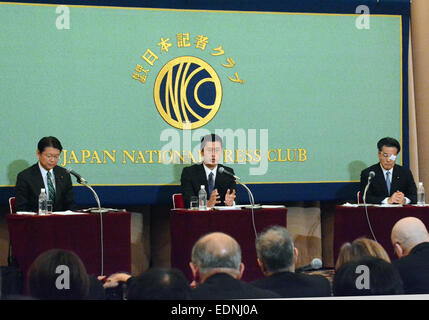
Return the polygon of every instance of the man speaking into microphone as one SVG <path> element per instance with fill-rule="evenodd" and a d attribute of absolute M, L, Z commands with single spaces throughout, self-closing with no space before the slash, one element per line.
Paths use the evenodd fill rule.
<path fill-rule="evenodd" d="M 396 160 L 401 148 L 399 143 L 395 138 L 385 137 L 380 140 L 377 144 L 379 163 L 371 166 L 361 172 L 360 187 L 361 194 L 363 195 L 368 182 L 369 175 L 371 171 L 376 174 L 371 180 L 366 195 L 366 203 L 379 204 L 405 204 L 416 203 L 417 199 L 417 188 L 411 171 L 408 169 L 396 164 Z"/>
<path fill-rule="evenodd" d="M 203 163 L 190 166 L 183 169 L 181 177 L 181 186 L 185 208 L 189 208 L 191 196 L 197 196 L 202 184 L 205 185 L 205 189 L 207 193 L 207 207 L 213 207 L 217 205 L 233 206 L 236 196 L 236 183 L 234 178 L 225 172 L 234 173 L 233 169 L 219 164 L 221 158 L 223 153 L 223 143 L 221 138 L 215 134 L 210 134 L 203 137 L 201 141 L 200 151 L 203 157 Z M 218 171 L 222 167 L 226 171 L 222 173 Z"/>
<path fill-rule="evenodd" d="M 39 160 L 36 164 L 20 172 L 17 176 L 16 187 L 15 191 L 16 195 L 15 205 L 16 211 L 23 211 L 38 212 L 38 199 L 42 188 L 44 188 L 49 199 L 53 204 L 53 211 L 63 211 L 75 209 L 75 203 L 71 178 L 69 173 L 64 168 L 57 166 L 62 150 L 62 146 L 60 142 L 57 138 L 51 136 L 42 138 L 39 142 L 37 147 L 36 154 Z"/>

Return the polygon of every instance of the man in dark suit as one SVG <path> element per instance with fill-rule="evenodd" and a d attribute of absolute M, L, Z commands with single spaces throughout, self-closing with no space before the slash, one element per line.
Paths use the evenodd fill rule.
<path fill-rule="evenodd" d="M 15 206 L 17 211 L 25 211 L 38 212 L 38 199 L 42 188 L 44 188 L 49 200 L 53 201 L 53 211 L 59 211 L 72 210 L 75 208 L 75 204 L 71 178 L 69 173 L 65 169 L 58 166 L 57 165 L 62 149 L 62 145 L 58 139 L 54 137 L 44 137 L 39 141 L 36 153 L 39 160 L 36 164 L 24 170 L 18 174 L 15 191 L 16 195 Z"/>
<path fill-rule="evenodd" d="M 203 300 L 244 299 L 278 298 L 278 295 L 270 291 L 257 288 L 248 283 L 241 281 L 244 270 L 244 265 L 241 261 L 241 249 L 238 243 L 233 238 L 226 234 L 218 232 L 214 232 L 204 236 L 197 241 L 192 250 L 192 258 L 190 263 L 190 267 L 194 278 L 193 286 L 194 288 L 191 293 L 192 299 Z"/>
<path fill-rule="evenodd" d="M 201 153 L 204 158 L 203 163 L 190 166 L 183 169 L 181 177 L 181 186 L 185 208 L 189 208 L 190 200 L 191 196 L 197 196 L 203 184 L 207 193 L 207 206 L 212 207 L 216 205 L 224 205 L 231 206 L 235 204 L 236 190 L 236 183 L 233 177 L 225 173 L 219 173 L 219 168 L 223 167 L 234 175 L 233 169 L 219 164 L 223 151 L 222 139 L 218 135 L 210 134 L 203 137 L 201 141 Z"/>
<path fill-rule="evenodd" d="M 417 202 L 417 188 L 412 174 L 410 170 L 404 167 L 395 164 L 397 156 L 400 151 L 400 143 L 394 138 L 387 137 L 382 139 L 377 143 L 378 151 L 379 163 L 371 166 L 361 172 L 360 187 L 361 196 L 364 196 L 364 191 L 368 182 L 369 173 L 372 171 L 375 175 L 370 184 L 366 194 L 366 203 L 381 204 L 408 204 Z"/>
<path fill-rule="evenodd" d="M 257 257 L 260 268 L 265 277 L 252 282 L 253 285 L 262 289 L 270 290 L 278 294 L 283 298 L 316 297 L 327 296 L 331 296 L 331 287 L 328 279 L 320 275 L 308 275 L 299 273 L 295 273 L 295 265 L 298 255 L 298 251 L 294 246 L 293 242 L 286 228 L 281 226 L 270 226 L 257 236 L 256 245 Z"/>
<path fill-rule="evenodd" d="M 422 221 L 414 217 L 407 217 L 398 221 L 392 228 L 391 239 L 395 252 L 399 259 L 392 262 L 393 266 L 399 271 L 403 282 L 404 290 L 406 294 L 429 294 L 429 235 L 425 226 Z"/>

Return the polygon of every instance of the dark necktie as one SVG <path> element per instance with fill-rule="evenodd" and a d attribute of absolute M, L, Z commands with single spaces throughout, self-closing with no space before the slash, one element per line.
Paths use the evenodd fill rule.
<path fill-rule="evenodd" d="M 387 171 L 386 174 L 386 184 L 388 192 L 389 196 L 390 194 L 391 183 L 390 178 L 390 171 Z"/>
<path fill-rule="evenodd" d="M 208 198 L 210 197 L 214 189 L 214 185 L 213 172 L 210 172 L 208 182 Z"/>
<path fill-rule="evenodd" d="M 49 200 L 53 200 L 51 201 L 54 202 L 55 196 L 55 189 L 53 183 L 51 179 L 51 174 L 48 170 L 47 175 L 47 180 L 49 196 Z"/>

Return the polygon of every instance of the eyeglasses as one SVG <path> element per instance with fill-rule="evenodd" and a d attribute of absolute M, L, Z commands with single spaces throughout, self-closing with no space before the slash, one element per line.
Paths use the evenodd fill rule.
<path fill-rule="evenodd" d="M 60 154 L 56 155 L 44 154 L 42 152 L 42 155 L 46 158 L 50 160 L 58 160 L 60 158 Z"/>
<path fill-rule="evenodd" d="M 395 161 L 397 157 L 396 155 L 384 153 L 380 153 L 382 154 L 380 155 L 386 159 L 389 159 L 393 161 Z"/>

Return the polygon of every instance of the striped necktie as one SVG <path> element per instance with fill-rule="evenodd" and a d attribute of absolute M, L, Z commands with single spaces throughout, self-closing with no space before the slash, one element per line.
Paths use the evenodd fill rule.
<path fill-rule="evenodd" d="M 54 202 L 55 196 L 55 189 L 53 183 L 51 179 L 51 174 L 48 170 L 47 175 L 47 180 L 49 196 L 49 199 L 53 201 L 51 202 Z"/>

